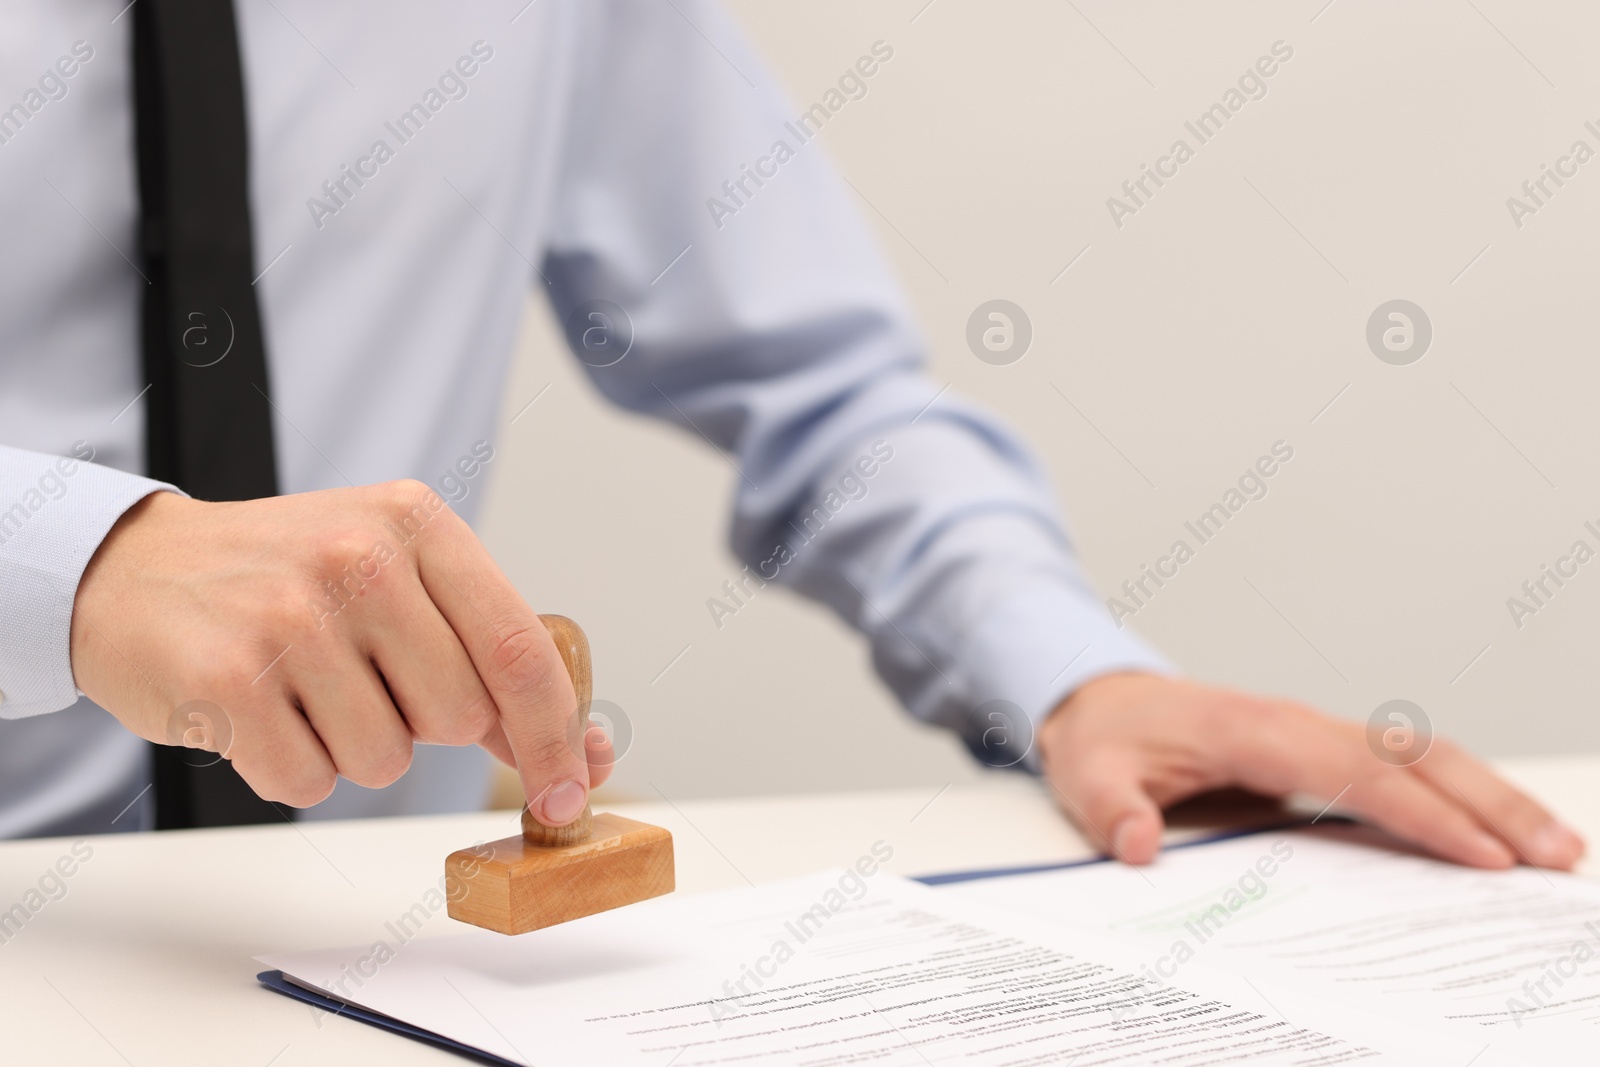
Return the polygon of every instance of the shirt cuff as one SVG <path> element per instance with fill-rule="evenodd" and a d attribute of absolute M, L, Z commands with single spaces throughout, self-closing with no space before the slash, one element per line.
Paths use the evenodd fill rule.
<path fill-rule="evenodd" d="M 154 491 L 178 491 L 171 485 L 70 457 L 64 457 L 0 447 L 0 650 L 0 719 L 18 719 L 59 710 L 74 704 L 79 696 L 71 666 L 71 620 L 77 589 L 88 563 L 111 528 L 128 509 Z"/>
<path fill-rule="evenodd" d="M 1036 772 L 1041 768 L 1037 740 L 1042 724 L 1066 697 L 1090 680 L 1111 673 L 1130 671 L 1172 676 L 1178 669 L 1129 629 L 1119 627 L 1099 605 L 1088 603 L 1082 590 L 1067 581 L 1041 576 L 1042 580 L 1002 600 L 968 629 L 966 647 L 960 650 L 957 690 L 967 695 L 969 709 L 958 728 L 964 742 L 978 760 L 992 767 L 1017 767 Z"/>

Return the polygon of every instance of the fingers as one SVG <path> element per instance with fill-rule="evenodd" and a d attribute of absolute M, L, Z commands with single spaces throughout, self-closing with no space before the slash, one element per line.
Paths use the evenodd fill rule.
<path fill-rule="evenodd" d="M 451 745 L 478 744 L 509 766 L 516 767 L 516 756 L 498 719 L 496 706 L 457 635 L 429 597 L 419 588 L 415 597 L 397 605 L 372 623 L 368 649 L 393 699 L 418 741 Z M 590 790 L 597 788 L 609 778 L 615 759 L 611 740 L 603 728 L 592 724 L 582 740 Z"/>
<path fill-rule="evenodd" d="M 1094 753 L 1071 754 L 1064 760 L 1059 775 L 1051 773 L 1052 786 L 1065 813 L 1092 844 L 1126 863 L 1149 864 L 1159 852 L 1163 822 L 1160 808 L 1145 790 L 1136 757 L 1125 757 L 1102 750 Z"/>
<path fill-rule="evenodd" d="M 364 648 L 382 676 L 389 693 L 416 739 L 427 743 L 449 745 L 479 744 L 497 720 L 496 707 L 454 630 L 420 587 L 372 623 Z"/>
<path fill-rule="evenodd" d="M 1430 785 L 1402 768 L 1389 768 L 1352 785 L 1341 802 L 1343 806 L 1402 839 L 1419 846 L 1443 858 L 1469 866 L 1498 869 L 1514 866 L 1517 860 L 1511 849 L 1459 804 L 1450 801 Z"/>
<path fill-rule="evenodd" d="M 1570 871 L 1586 850 L 1582 838 L 1556 820 L 1551 813 L 1457 746 L 1443 739 L 1435 739 L 1426 756 L 1413 766 L 1414 772 L 1446 797 L 1466 806 L 1528 864 Z"/>
<path fill-rule="evenodd" d="M 411 735 L 372 664 L 346 645 L 313 668 L 296 671 L 295 682 L 305 717 L 316 732 L 338 773 L 358 785 L 376 789 L 397 781 L 410 766 L 413 750 Z"/>
<path fill-rule="evenodd" d="M 479 739 L 478 744 L 507 766 L 516 769 L 516 757 L 497 718 L 490 726 L 483 737 Z"/>
<path fill-rule="evenodd" d="M 589 770 L 589 783 L 591 789 L 599 788 L 610 776 L 616 760 L 612 740 L 602 727 L 591 725 L 585 735 L 584 740 L 585 755 Z"/>
<path fill-rule="evenodd" d="M 290 701 L 288 693 L 264 694 L 260 705 L 249 714 L 230 715 L 228 756 L 235 770 L 261 798 L 298 807 L 309 807 L 329 797 L 336 783 L 337 773 L 333 761 L 316 732 Z"/>
<path fill-rule="evenodd" d="M 612 740 L 602 727 L 591 724 L 584 738 L 585 755 L 589 770 L 589 786 L 591 790 L 599 788 L 610 776 L 616 761 L 616 757 Z M 478 743 L 508 766 L 516 767 L 515 757 L 500 725 L 496 722 Z"/>
<path fill-rule="evenodd" d="M 533 816 L 547 826 L 563 826 L 578 816 L 587 804 L 589 771 L 577 733 L 576 694 L 548 631 L 495 565 L 484 548 L 459 519 L 447 513 L 432 520 L 447 527 L 431 531 L 419 542 L 418 569 L 425 589 L 461 643 L 495 705 L 504 740 L 518 767 Z"/>
<path fill-rule="evenodd" d="M 1376 758 L 1367 746 L 1365 732 L 1357 724 L 1340 722 L 1298 706 L 1244 699 L 1233 709 L 1226 763 L 1231 777 L 1246 787 L 1274 796 L 1300 792 L 1327 798 L 1401 838 L 1452 861 L 1476 867 L 1501 868 L 1514 864 L 1519 857 L 1545 865 L 1570 867 L 1582 853 L 1582 842 L 1555 822 L 1544 810 L 1448 741 L 1436 738 L 1430 751 L 1416 764 L 1396 767 Z"/>
<path fill-rule="evenodd" d="M 1393 766 L 1377 759 L 1366 746 L 1365 732 L 1357 724 L 1340 722 L 1293 704 L 1260 701 L 1245 698 L 1230 708 L 1228 767 L 1232 777 L 1246 787 L 1277 797 L 1299 792 L 1327 798 L 1401 838 L 1457 863 L 1497 869 L 1514 864 L 1514 855 L 1454 798 L 1448 798 L 1407 768 Z"/>

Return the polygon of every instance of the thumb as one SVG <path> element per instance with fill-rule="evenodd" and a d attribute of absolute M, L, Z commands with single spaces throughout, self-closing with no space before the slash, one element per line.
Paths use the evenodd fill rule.
<path fill-rule="evenodd" d="M 1130 761 L 1108 759 L 1102 754 L 1097 759 L 1071 762 L 1052 774 L 1052 785 L 1068 817 L 1096 848 L 1124 862 L 1139 865 L 1151 862 L 1159 852 L 1164 824 L 1160 808 L 1146 791 L 1136 766 Z"/>

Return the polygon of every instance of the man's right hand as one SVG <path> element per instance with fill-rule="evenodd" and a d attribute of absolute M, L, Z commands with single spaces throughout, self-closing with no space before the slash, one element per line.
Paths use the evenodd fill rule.
<path fill-rule="evenodd" d="M 550 635 L 467 526 L 426 484 L 405 481 L 233 503 L 205 503 L 162 491 L 145 498 L 120 519 L 95 553 L 77 590 L 71 629 L 72 666 L 79 689 L 147 741 L 172 744 L 176 709 L 203 700 L 225 712 L 224 754 L 257 794 L 301 808 L 324 800 L 338 774 L 368 788 L 391 784 L 410 767 L 413 742 L 480 745 L 519 770 L 533 815 L 549 826 L 565 825 L 583 811 L 589 789 L 605 780 L 612 761 L 610 744 L 598 728 L 578 739 L 575 692 Z"/>

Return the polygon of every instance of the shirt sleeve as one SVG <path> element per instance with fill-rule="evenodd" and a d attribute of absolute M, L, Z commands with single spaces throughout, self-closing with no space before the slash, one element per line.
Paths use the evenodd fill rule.
<path fill-rule="evenodd" d="M 671 4 L 585 3 L 572 33 L 566 126 L 543 274 L 569 342 L 604 395 L 628 408 L 670 420 L 726 453 L 738 467 L 731 539 L 748 588 L 774 581 L 824 602 L 870 639 L 876 669 L 913 715 L 955 729 L 982 760 L 1001 766 L 1029 761 L 1035 728 L 1060 700 L 1091 677 L 1119 670 L 1169 671 L 1166 661 L 1107 613 L 1075 558 L 1043 472 L 1014 431 L 978 406 L 941 389 L 923 370 L 924 347 L 902 298 L 814 131 L 827 122 L 844 121 L 877 79 L 893 78 L 893 42 L 863 42 L 862 56 L 806 110 L 789 104 L 724 12 L 712 0 L 680 0 Z M 721 622 L 715 597 L 707 611 Z"/>
<path fill-rule="evenodd" d="M 63 457 L 0 446 L 0 719 L 17 719 L 59 710 L 74 704 L 78 696 L 70 659 L 71 618 L 77 589 L 87 564 L 115 522 L 130 507 L 154 491 L 177 491 L 170 485 L 89 462 L 85 456 Z M 81 453 L 93 454 L 86 444 Z"/>

